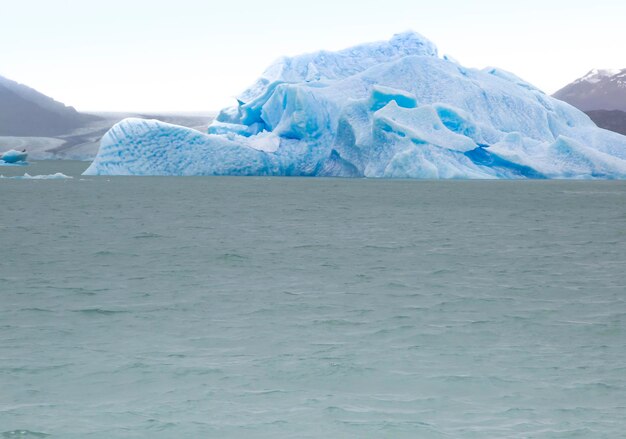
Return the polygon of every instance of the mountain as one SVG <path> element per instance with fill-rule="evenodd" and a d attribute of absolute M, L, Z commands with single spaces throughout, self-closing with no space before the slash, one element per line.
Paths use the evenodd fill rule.
<path fill-rule="evenodd" d="M 73 107 L 69 107 L 31 88 L 0 76 L 0 136 L 29 136 L 36 137 L 61 135 L 99 119 L 98 117 L 77 112 Z"/>
<path fill-rule="evenodd" d="M 626 178 L 626 137 L 599 128 L 581 111 L 544 93 L 511 73 L 495 68 L 479 70 L 463 67 L 449 57 L 440 57 L 436 46 L 419 34 L 409 32 L 394 36 L 390 41 L 366 44 L 336 52 L 326 51 L 280 59 L 237 99 L 237 106 L 222 110 L 205 134 L 179 126 L 153 121 L 127 119 L 114 126 L 102 139 L 98 155 L 85 174 L 91 175 L 247 175 L 409 178 Z"/>
<path fill-rule="evenodd" d="M 553 96 L 570 104 L 583 111 L 606 110 L 617 110 L 626 111 L 626 69 L 620 70 L 602 70 L 594 69 L 584 76 L 556 92 Z"/>
<path fill-rule="evenodd" d="M 609 130 L 625 135 L 626 135 L 626 112 L 617 110 L 594 110 L 586 112 L 591 119 L 600 127 Z"/>
<path fill-rule="evenodd" d="M 553 96 L 568 103 L 585 112 L 599 127 L 626 135 L 626 69 L 620 70 L 604 70 L 594 69 L 583 77 L 578 79 L 557 92 Z"/>

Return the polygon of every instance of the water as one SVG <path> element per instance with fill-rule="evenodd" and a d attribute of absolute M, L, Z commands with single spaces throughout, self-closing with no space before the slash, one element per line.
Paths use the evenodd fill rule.
<path fill-rule="evenodd" d="M 8 438 L 262 438 L 618 438 L 626 429 L 626 182 L 453 182 L 254 178 L 78 178 L 85 163 L 40 162 L 26 169 L 0 168 L 3 175 L 63 173 L 77 177 L 66 181 L 0 180 L 0 437 Z"/>

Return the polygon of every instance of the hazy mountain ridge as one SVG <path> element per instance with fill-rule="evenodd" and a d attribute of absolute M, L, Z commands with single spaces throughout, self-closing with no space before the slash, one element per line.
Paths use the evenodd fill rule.
<path fill-rule="evenodd" d="M 0 76 L 0 136 L 56 136 L 86 125 L 100 119 L 96 116 L 80 113 L 73 108 L 57 101 L 31 88 L 6 78 Z"/>
<path fill-rule="evenodd" d="M 556 92 L 553 96 L 570 104 L 585 112 L 599 127 L 626 135 L 626 69 L 617 70 L 605 69 L 593 69 L 589 73 Z"/>
<path fill-rule="evenodd" d="M 597 110 L 615 110 L 626 111 L 626 69 L 616 70 L 606 70 L 594 69 L 584 76 L 580 78 L 556 92 L 553 96 L 574 106 L 585 112 Z"/>

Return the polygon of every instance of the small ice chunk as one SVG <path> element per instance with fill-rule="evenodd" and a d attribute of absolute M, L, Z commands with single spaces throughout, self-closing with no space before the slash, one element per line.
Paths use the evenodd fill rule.
<path fill-rule="evenodd" d="M 28 154 L 23 151 L 18 151 L 11 149 L 1 155 L 1 159 L 5 162 L 10 164 L 14 164 L 26 161 Z"/>
<path fill-rule="evenodd" d="M 59 172 L 54 174 L 44 175 L 36 175 L 32 176 L 26 172 L 23 176 L 7 177 L 0 175 L 0 178 L 7 179 L 11 179 L 34 180 L 58 180 L 73 179 L 73 177 L 64 174 Z"/>

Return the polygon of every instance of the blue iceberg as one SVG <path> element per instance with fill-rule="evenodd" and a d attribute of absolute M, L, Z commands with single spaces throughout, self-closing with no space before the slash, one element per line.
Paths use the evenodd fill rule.
<path fill-rule="evenodd" d="M 11 149 L 0 155 L 0 164 L 4 163 L 14 165 L 25 165 L 27 164 L 26 160 L 28 155 L 25 151 L 19 151 Z"/>
<path fill-rule="evenodd" d="M 103 137 L 98 155 L 85 174 L 92 175 L 241 175 L 362 177 L 450 179 L 541 178 L 626 178 L 626 137 L 599 128 L 583 113 L 571 106 L 549 96 L 511 73 L 494 68 L 480 70 L 463 67 L 449 57 L 440 57 L 435 45 L 421 35 L 410 32 L 397 35 L 387 42 L 366 44 L 337 52 L 321 52 L 278 60 L 247 90 L 238 97 L 238 106 L 222 110 L 206 134 L 182 127 L 151 120 L 127 119 L 116 125 Z"/>

